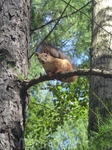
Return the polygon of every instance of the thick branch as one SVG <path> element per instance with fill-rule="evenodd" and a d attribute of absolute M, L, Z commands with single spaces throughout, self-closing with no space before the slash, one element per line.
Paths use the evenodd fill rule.
<path fill-rule="evenodd" d="M 59 80 L 62 80 L 60 79 L 70 77 L 75 75 L 78 76 L 86 76 L 90 75 L 101 76 L 105 78 L 112 78 L 112 72 L 106 71 L 107 70 L 93 69 L 78 69 L 80 70 L 75 70 L 71 72 L 61 73 L 58 75 Z M 30 80 L 25 80 L 23 81 L 23 85 L 26 90 L 32 86 L 33 86 L 41 82 L 48 81 L 56 79 L 56 76 L 54 75 L 50 77 L 47 75 L 43 75 L 45 76 L 39 76 L 41 77 Z"/>

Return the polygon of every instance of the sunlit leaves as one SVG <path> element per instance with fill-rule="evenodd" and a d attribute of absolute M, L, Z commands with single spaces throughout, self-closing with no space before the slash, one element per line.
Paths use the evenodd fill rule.
<path fill-rule="evenodd" d="M 77 128 L 76 122 L 79 120 L 80 124 L 85 122 L 86 126 L 87 124 L 88 105 L 88 83 L 86 78 L 79 78 L 76 83 L 75 81 L 74 83 L 69 85 L 69 87 L 67 84 L 63 84 L 63 87 L 58 81 L 57 85 L 50 85 L 49 83 L 49 88 L 50 90 L 47 95 L 47 93 L 43 89 L 44 97 L 46 94 L 46 98 L 41 101 L 38 99 L 33 97 L 32 96 L 29 104 L 28 115 L 26 130 L 26 142 L 29 146 L 29 138 L 33 138 L 32 145 L 33 149 L 37 143 L 38 147 L 40 147 L 45 144 L 45 146 L 52 147 L 48 142 L 56 144 L 55 143 L 54 141 L 56 140 L 57 136 L 55 138 L 55 134 L 60 134 L 60 139 L 61 137 L 62 139 L 61 134 L 58 130 L 61 125 L 63 131 L 59 130 L 62 132 L 66 132 L 67 135 L 73 130 L 76 130 Z M 72 134 L 71 135 L 71 139 L 72 137 L 76 138 L 78 130 L 77 131 Z M 65 123 L 67 128 L 69 128 L 69 130 L 64 131 L 63 126 L 65 127 Z M 87 126 L 81 130 L 85 130 L 83 131 L 86 132 L 86 128 Z M 52 92 L 51 96 L 50 97 L 50 92 L 51 90 Z M 70 126 L 69 122 L 73 122 Z M 52 134 L 53 138 L 50 138 Z M 69 140 L 71 140 L 70 139 L 66 139 Z M 79 142 L 79 141 L 80 140 L 76 141 Z M 38 93 L 37 96 L 38 98 Z"/>

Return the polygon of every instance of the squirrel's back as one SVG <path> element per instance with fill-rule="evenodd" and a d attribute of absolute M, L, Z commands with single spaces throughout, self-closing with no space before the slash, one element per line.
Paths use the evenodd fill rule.
<path fill-rule="evenodd" d="M 40 53 L 47 53 L 48 55 L 48 53 L 55 58 L 66 59 L 68 59 L 68 57 L 61 52 L 60 51 L 60 50 L 53 46 L 45 42 L 42 42 L 40 46 Z"/>

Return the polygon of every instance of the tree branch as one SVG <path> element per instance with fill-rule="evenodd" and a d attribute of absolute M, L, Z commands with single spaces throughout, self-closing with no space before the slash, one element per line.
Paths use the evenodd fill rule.
<path fill-rule="evenodd" d="M 107 70 L 93 69 L 78 69 L 80 70 L 75 70 L 71 72 L 60 73 L 58 76 L 59 80 L 62 80 L 60 79 L 70 77 L 75 75 L 78 76 L 89 76 L 87 75 L 91 76 L 89 75 L 101 76 L 105 78 L 112 78 L 112 72 L 106 71 Z M 33 86 L 41 82 L 48 81 L 56 79 L 56 76 L 54 75 L 50 77 L 47 75 L 43 75 L 45 76 L 41 76 L 37 78 L 30 80 L 24 80 L 22 84 L 23 84 L 24 88 L 25 90 L 26 88 L 26 90 L 32 86 Z"/>
<path fill-rule="evenodd" d="M 81 11 L 79 12 L 83 14 L 87 17 L 87 18 L 97 25 L 99 27 L 110 35 L 112 35 L 110 32 L 109 32 L 96 22 L 85 13 Z M 70 6 L 76 10 L 79 10 L 77 8 L 70 4 L 68 5 Z M 69 3 L 64 0 L 61 1 L 65 2 L 67 4 Z"/>
<path fill-rule="evenodd" d="M 70 16 L 80 11 L 92 2 L 90 1 L 88 2 L 80 8 L 73 12 L 69 14 L 62 16 L 60 17 L 62 18 L 59 17 L 55 19 L 53 19 L 39 27 L 35 28 L 31 30 L 31 34 L 35 31 L 44 27 L 52 23 L 53 22 L 57 21 L 58 20 L 60 19 L 58 18 L 62 19 Z"/>
<path fill-rule="evenodd" d="M 63 11 L 60 16 L 57 20 L 57 21 L 54 26 L 47 35 L 39 44 L 36 48 L 37 50 L 41 44 L 47 39 L 56 27 L 62 17 L 66 10 L 71 0 L 69 0 L 68 4 L 66 5 Z M 29 58 L 30 60 L 31 58 L 32 57 L 34 53 L 33 52 Z"/>

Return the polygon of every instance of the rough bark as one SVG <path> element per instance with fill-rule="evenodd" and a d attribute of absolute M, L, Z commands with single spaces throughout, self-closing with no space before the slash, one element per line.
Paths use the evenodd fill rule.
<path fill-rule="evenodd" d="M 22 150 L 24 149 L 23 134 L 24 130 L 25 114 L 25 109 L 26 103 L 28 99 L 26 93 L 21 90 L 21 81 L 19 81 L 20 76 L 24 78 L 25 77 L 27 76 L 28 66 L 28 57 L 29 33 L 29 29 L 30 25 L 29 21 L 30 13 L 30 0 L 2 0 L 0 3 L 0 150 Z"/>
<path fill-rule="evenodd" d="M 94 0 L 92 1 L 93 5 L 93 32 L 92 39 L 91 58 L 91 69 L 99 69 L 108 71 L 112 71 L 112 1 L 110 0 Z M 106 103 L 109 110 L 111 110 L 112 109 L 108 107 L 108 104 L 112 102 L 112 78 L 106 78 L 99 76 L 91 76 L 90 79 L 90 104 L 89 119 L 89 131 L 92 130 L 92 131 L 96 130 L 97 132 L 97 128 L 94 127 L 97 126 L 97 117 L 95 113 L 97 107 L 101 115 L 102 119 L 104 119 L 106 115 L 107 111 L 107 110 L 103 104 L 103 102 L 106 106 Z"/>

